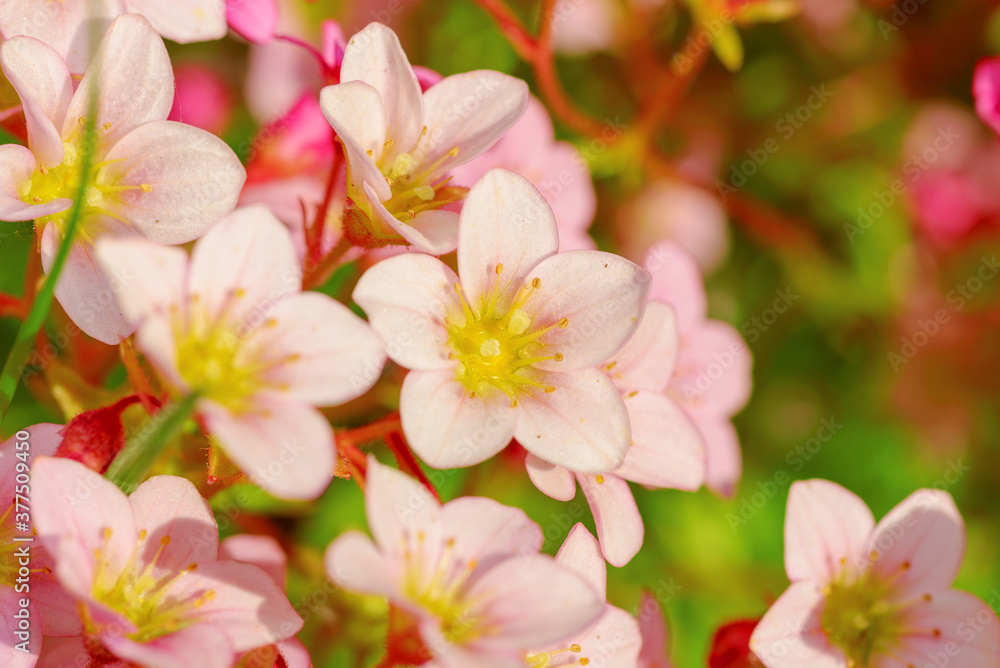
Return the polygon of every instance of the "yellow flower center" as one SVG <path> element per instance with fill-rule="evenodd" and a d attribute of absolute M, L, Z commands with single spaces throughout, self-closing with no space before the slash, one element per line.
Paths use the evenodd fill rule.
<path fill-rule="evenodd" d="M 428 564 L 423 564 L 425 534 L 417 532 L 415 549 L 408 541 L 404 547 L 404 556 L 407 566 L 403 580 L 403 591 L 406 597 L 432 614 L 441 621 L 442 633 L 449 642 L 456 644 L 469 642 L 489 631 L 481 627 L 481 621 L 471 611 L 474 601 L 468 599 L 463 591 L 464 586 L 478 564 L 474 560 L 464 563 L 459 562 L 454 555 L 454 538 L 447 542 L 439 560 L 428 575 Z"/>
<path fill-rule="evenodd" d="M 191 310 L 194 320 L 185 327 L 175 313 L 175 339 L 177 343 L 177 369 L 188 388 L 238 414 L 255 409 L 253 397 L 264 389 L 287 390 L 285 385 L 273 385 L 266 377 L 266 372 L 277 364 L 295 362 L 300 356 L 295 353 L 276 360 L 262 361 L 260 352 L 247 346 L 245 336 L 240 336 L 237 326 L 226 314 L 227 308 L 217 317 L 210 317 L 200 303 L 200 296 L 194 293 L 191 297 Z M 230 300 L 230 306 L 245 296 L 243 290 L 235 290 Z M 278 322 L 271 317 L 260 326 L 273 328 Z"/>
<path fill-rule="evenodd" d="M 131 185 L 118 185 L 98 182 L 97 177 L 100 168 L 115 161 L 92 163 L 85 184 L 83 180 L 82 129 L 86 120 L 81 117 L 78 125 L 64 144 L 64 159 L 59 165 L 47 168 L 41 165 L 37 167 L 30 180 L 21 185 L 19 192 L 22 201 L 33 206 L 61 198 L 76 200 L 83 185 L 84 191 L 81 214 L 81 219 L 91 213 L 100 213 L 127 222 L 109 209 L 109 205 L 114 204 L 119 193 L 132 190 L 153 191 L 149 184 Z M 65 211 L 40 218 L 39 224 L 54 222 L 63 231 L 72 211 L 72 207 Z M 85 229 L 81 227 L 81 237 L 89 241 Z M 112 126 L 108 122 L 99 132 L 105 132 Z"/>
<path fill-rule="evenodd" d="M 478 309 L 473 309 L 462 294 L 460 286 L 456 285 L 463 307 L 462 312 L 449 317 L 446 323 L 453 351 L 452 357 L 457 360 L 456 375 L 470 396 L 483 395 L 495 388 L 507 394 L 513 407 L 517 405 L 519 393 L 528 387 L 542 388 L 546 392 L 553 392 L 555 388 L 537 380 L 538 375 L 531 366 L 546 360 L 563 361 L 562 352 L 545 356 L 545 345 L 538 339 L 555 327 L 564 328 L 568 326 L 568 318 L 563 318 L 553 325 L 539 327 L 524 307 L 541 285 L 540 279 L 535 278 L 519 291 L 512 304 L 506 310 L 498 306 L 503 265 L 497 264 L 496 277 L 490 294 L 484 297 Z"/>
<path fill-rule="evenodd" d="M 884 656 L 896 647 L 904 630 L 906 606 L 892 599 L 894 588 L 891 582 L 877 576 L 869 571 L 852 581 L 850 575 L 843 575 L 827 587 L 825 607 L 821 617 L 821 627 L 831 641 L 843 650 L 852 666 L 868 666 L 872 657 Z M 909 567 L 904 561 L 904 569 Z"/>
<path fill-rule="evenodd" d="M 196 595 L 181 599 L 170 596 L 169 585 L 178 579 L 196 570 L 197 565 L 193 563 L 184 568 L 159 577 L 154 576 L 154 568 L 163 551 L 172 542 L 169 534 L 160 539 L 160 546 L 150 562 L 140 571 L 138 564 L 138 555 L 145 546 L 146 530 L 140 531 L 131 559 L 122 572 L 116 576 L 106 572 L 106 550 L 112 534 L 111 528 L 103 529 L 104 545 L 95 550 L 96 569 L 92 591 L 94 599 L 119 613 L 135 624 L 138 630 L 128 637 L 138 642 L 146 642 L 181 629 L 194 622 L 190 614 L 215 597 L 215 590 L 205 590 Z M 86 630 L 92 633 L 98 630 L 89 615 L 81 608 Z"/>

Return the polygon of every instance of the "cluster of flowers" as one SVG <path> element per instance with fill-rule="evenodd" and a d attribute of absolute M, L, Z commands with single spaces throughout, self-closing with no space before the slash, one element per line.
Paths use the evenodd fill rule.
<path fill-rule="evenodd" d="M 750 392 L 750 353 L 733 327 L 708 319 L 698 264 L 672 243 L 651 248 L 643 266 L 598 250 L 586 235 L 594 199 L 572 206 L 533 185 L 571 159 L 523 82 L 498 72 L 478 71 L 443 78 L 413 71 L 393 31 L 375 22 L 345 42 L 331 25 L 317 57 L 324 87 L 303 87 L 275 125 L 274 145 L 245 166 L 214 134 L 169 118 L 174 100 L 174 74 L 162 39 L 217 39 L 226 31 L 225 5 L 219 2 L 105 2 L 95 22 L 89 2 L 0 2 L 0 65 L 21 99 L 27 144 L 0 146 L 0 219 L 35 222 L 42 268 L 61 267 L 55 297 L 80 330 L 105 344 L 134 343 L 157 391 L 134 388 L 155 422 L 186 405 L 215 450 L 255 484 L 281 499 L 315 500 L 344 464 L 364 486 L 371 540 L 359 533 L 343 533 L 326 550 L 326 573 L 340 587 L 387 598 L 411 642 L 389 645 L 385 665 L 484 666 L 653 666 L 665 663 L 665 632 L 656 615 L 637 620 L 605 599 L 605 562 L 624 566 L 643 545 L 643 524 L 628 484 L 732 494 L 740 475 L 739 445 L 730 421 Z M 221 541 L 211 509 L 191 480 L 154 475 L 128 495 L 102 475 L 114 459 L 67 448 L 68 428 L 44 424 L 29 428 L 30 456 L 12 438 L 0 450 L 0 536 L 0 640 L 4 666 L 66 665 L 179 667 L 309 666 L 309 655 L 295 637 L 303 622 L 284 594 L 285 552 L 272 538 L 244 533 Z M 755 630 L 751 646 L 766 666 L 922 666 L 939 653 L 968 668 L 993 665 L 1000 654 L 1000 622 L 981 600 L 949 588 L 961 562 L 965 527 L 948 495 L 919 491 L 876 525 L 864 502 L 830 482 L 793 484 L 785 533 L 789 588 Z M 407 371 L 398 390 L 400 438 L 431 468 L 469 467 L 490 459 L 515 441 L 526 450 L 527 475 L 542 492 L 558 500 L 571 500 L 579 483 L 593 512 L 598 537 L 577 525 L 554 558 L 541 554 L 542 531 L 518 509 L 473 496 L 441 504 L 418 478 L 368 459 L 346 456 L 322 407 L 342 406 L 372 390 L 388 361 Z M 30 562 L 30 637 L 15 620 L 22 606 L 18 497 L 29 466 L 35 543 Z M 367 319 L 314 288 L 348 258 L 367 266 L 352 295 Z M 231 3 L 229 23 L 254 42 L 270 33 L 251 3 Z M 47 32 L 31 29 L 38 11 L 59 13 Z M 107 27 L 91 58 L 87 30 L 103 23 Z M 315 164 L 326 157 L 331 163 L 317 185 Z M 529 141 L 542 157 L 519 155 Z"/>

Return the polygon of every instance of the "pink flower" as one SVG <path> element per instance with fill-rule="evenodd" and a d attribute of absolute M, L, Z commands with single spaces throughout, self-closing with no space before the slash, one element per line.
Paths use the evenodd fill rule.
<path fill-rule="evenodd" d="M 995 57 L 982 60 L 976 66 L 973 81 L 973 91 L 976 111 L 981 120 L 989 126 L 996 132 L 1000 134 L 1000 58 Z"/>
<path fill-rule="evenodd" d="M 233 102 L 226 86 L 214 70 L 197 63 L 189 63 L 176 68 L 175 73 L 176 89 L 172 107 L 168 119 L 186 123 L 202 129 L 213 134 L 221 134 L 228 125 L 233 111 Z"/>
<path fill-rule="evenodd" d="M 676 244 L 664 243 L 651 248 L 643 263 L 653 276 L 650 299 L 665 302 L 673 308 L 678 336 L 678 348 L 665 394 L 684 410 L 700 434 L 706 450 L 707 466 L 705 483 L 713 491 L 725 497 L 732 495 L 741 476 L 742 465 L 738 437 L 729 419 L 746 405 L 752 386 L 752 355 L 738 331 L 727 323 L 706 318 L 707 301 L 701 274 L 692 258 Z M 669 367 L 649 365 L 650 379 Z M 634 340 L 638 346 L 641 340 L 638 336 Z M 641 365 L 636 371 L 643 372 Z"/>
<path fill-rule="evenodd" d="M 447 77 L 424 93 L 394 33 L 383 24 L 373 23 L 349 40 L 341 67 L 341 83 L 323 89 L 320 100 L 323 111 L 344 147 L 348 168 L 348 194 L 354 205 L 346 231 L 358 246 L 411 245 L 424 252 L 440 254 L 455 248 L 458 214 L 441 208 L 464 198 L 464 190 L 450 186 L 448 171 L 474 158 L 492 145 L 524 112 L 528 96 L 526 83 L 501 73 L 482 70 Z"/>
<path fill-rule="evenodd" d="M 86 69 L 92 55 L 91 34 L 102 34 L 115 18 L 123 14 L 136 14 L 145 16 L 159 34 L 176 42 L 185 43 L 220 39 L 226 35 L 224 0 L 175 0 L 171 2 L 160 0 L 62 0 L 55 2 L 48 0 L 0 0 L 0 32 L 5 40 L 20 36 L 33 37 L 52 47 L 66 63 L 71 72 L 80 73 Z"/>
<path fill-rule="evenodd" d="M 669 639 L 667 622 L 662 609 L 656 598 L 648 592 L 643 592 L 638 615 L 640 630 L 642 637 L 642 645 L 638 662 L 638 668 L 673 668 L 669 653 Z"/>
<path fill-rule="evenodd" d="M 27 121 L 29 148 L 11 144 L 0 147 L 0 218 L 9 221 L 36 220 L 41 230 L 41 253 L 44 270 L 51 267 L 81 183 L 83 126 L 93 93 L 96 97 L 96 138 L 77 236 L 54 293 L 72 320 L 88 335 L 114 345 L 133 331 L 111 299 L 113 277 L 100 272 L 94 260 L 94 242 L 103 236 L 146 237 L 159 243 L 180 244 L 196 238 L 234 207 L 246 174 L 232 150 L 216 136 L 187 125 L 166 121 L 173 96 L 173 75 L 165 47 L 146 19 L 128 14 L 113 21 L 76 92 L 67 66 L 54 50 L 31 37 L 14 37 L 0 45 L 0 64 L 20 96 Z"/>
<path fill-rule="evenodd" d="M 973 668 L 994 667 L 1000 654 L 1000 621 L 990 607 L 973 595 L 950 588 L 963 560 L 966 539 L 963 521 L 948 493 L 926 489 L 917 491 L 889 512 L 877 525 L 863 500 L 842 487 L 822 479 L 792 483 L 785 522 L 785 568 L 792 585 L 780 596 L 755 629 L 750 642 L 752 650 L 768 668 L 798 667 L 831 668 L 853 666 L 888 668 L 945 664 Z"/>
<path fill-rule="evenodd" d="M 643 640 L 638 623 L 633 617 L 623 610 L 605 602 L 602 614 L 586 630 L 556 645 L 530 651 L 526 654 L 525 661 L 529 667 L 542 668 L 553 668 L 577 666 L 603 666 L 607 668 L 636 668 Z M 576 524 L 570 532 L 555 558 L 556 564 L 571 569 L 586 578 L 604 601 L 606 592 L 606 565 L 597 541 L 582 524 Z"/>
<path fill-rule="evenodd" d="M 327 572 L 332 581 L 350 590 L 388 597 L 389 601 L 417 619 L 420 637 L 439 665 L 453 667 L 523 668 L 526 648 L 552 645 L 589 628 L 606 607 L 587 580 L 538 551 L 543 539 L 540 528 L 520 511 L 485 498 L 466 497 L 441 505 L 420 485 L 411 478 L 370 458 L 367 470 L 365 503 L 368 522 L 375 541 L 355 531 L 345 532 L 332 543 L 326 553 Z"/>
<path fill-rule="evenodd" d="M 75 461 L 40 457 L 33 466 L 33 494 L 35 519 L 40 537 L 55 559 L 55 573 L 66 590 L 76 599 L 90 657 L 129 661 L 153 668 L 230 668 L 236 654 L 292 637 L 303 623 L 273 580 L 255 566 L 218 558 L 218 529 L 210 508 L 189 481 L 173 476 L 158 476 L 144 482 L 129 498 L 110 482 Z"/>
<path fill-rule="evenodd" d="M 274 37 L 278 18 L 275 0 L 226 0 L 225 3 L 227 20 L 230 27 L 241 36 L 253 43 L 261 44 L 271 41 Z"/>
<path fill-rule="evenodd" d="M 596 195 L 585 160 L 571 143 L 555 141 L 553 125 L 543 104 L 532 97 L 523 116 L 494 146 L 470 162 L 453 170 L 454 183 L 471 187 L 492 168 L 499 167 L 523 175 L 538 189 L 552 208 L 559 230 L 560 250 L 591 249 L 597 247 L 587 233 L 596 212 Z"/>
<path fill-rule="evenodd" d="M 79 634 L 80 626 L 72 599 L 65 593 L 52 574 L 53 561 L 34 535 L 32 490 L 28 480 L 30 468 L 36 457 L 53 455 L 61 442 L 61 425 L 39 424 L 19 431 L 0 446 L 0 646 L 8 653 L 3 666 L 11 668 L 30 668 L 35 665 L 43 636 L 65 636 Z M 22 599 L 29 602 L 26 607 L 21 605 Z"/>
<path fill-rule="evenodd" d="M 387 344 L 389 357 L 410 370 L 403 383 L 400 400 L 402 427 L 414 451 L 430 465 L 439 468 L 473 465 L 495 455 L 515 437 L 528 451 L 548 461 L 581 472 L 610 471 L 622 463 L 631 438 L 625 406 L 608 376 L 596 368 L 613 355 L 635 331 L 644 308 L 650 278 L 641 268 L 618 256 L 596 251 L 573 251 L 557 254 L 558 238 L 551 210 L 536 189 L 524 177 L 499 169 L 489 172 L 470 192 L 459 221 L 458 275 L 438 259 L 412 252 L 379 262 L 361 277 L 353 296 Z"/>
<path fill-rule="evenodd" d="M 364 322 L 343 305 L 320 293 L 301 293 L 301 270 L 288 231 L 264 207 L 241 208 L 217 224 L 196 244 L 190 261 L 183 251 L 136 240 L 105 241 L 97 250 L 102 265 L 129 278 L 117 285 L 117 296 L 124 314 L 138 327 L 136 342 L 175 399 L 197 392 L 196 415 L 235 463 L 257 484 L 277 496 L 292 499 L 316 498 L 330 482 L 334 464 L 334 444 L 331 426 L 315 406 L 340 404 L 363 394 L 377 379 L 385 360 L 381 343 Z"/>
<path fill-rule="evenodd" d="M 631 426 L 631 443 L 623 464 L 612 472 L 585 474 L 552 464 L 530 454 L 526 460 L 527 471 L 534 484 L 547 495 L 562 501 L 573 500 L 578 482 L 593 513 L 602 551 L 610 564 L 623 567 L 642 547 L 644 532 L 643 522 L 627 481 L 640 483 L 648 487 L 696 490 L 704 483 L 706 474 L 706 456 L 702 438 L 693 423 L 668 392 L 678 357 L 678 335 L 672 308 L 659 300 L 648 303 L 642 322 L 634 336 L 604 367 L 622 396 Z"/>

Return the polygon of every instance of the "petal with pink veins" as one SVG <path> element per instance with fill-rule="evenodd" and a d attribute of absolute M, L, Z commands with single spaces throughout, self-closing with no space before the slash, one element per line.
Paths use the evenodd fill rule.
<path fill-rule="evenodd" d="M 382 155 L 387 138 L 388 126 L 385 107 L 378 91 L 364 81 L 347 81 L 340 84 L 323 88 L 320 93 L 320 104 L 323 115 L 333 128 L 345 151 L 348 164 L 348 174 L 353 191 L 364 191 L 364 183 L 370 184 L 375 193 L 375 200 L 382 201 L 391 197 L 390 187 L 375 163 Z"/>
<path fill-rule="evenodd" d="M 449 356 L 451 351 L 447 326 L 448 318 L 462 314 L 462 306 L 455 288 L 459 281 L 454 272 L 438 259 L 417 253 L 408 253 L 383 260 L 366 271 L 359 280 L 351 298 L 364 310 L 373 329 L 386 343 L 388 356 L 396 363 L 406 368 L 424 371 L 451 369 L 455 363 Z M 399 289 L 405 284 L 406 290 Z"/>
<path fill-rule="evenodd" d="M 247 174 L 233 151 L 219 138 L 196 127 L 172 121 L 148 122 L 125 135 L 108 150 L 104 160 L 111 162 L 96 172 L 97 185 L 125 188 L 111 197 L 105 196 L 102 207 L 127 221 L 143 236 L 164 244 L 185 243 L 201 236 L 218 220 L 234 209 Z"/>
<path fill-rule="evenodd" d="M 706 475 L 706 450 L 700 434 L 686 414 L 669 398 L 664 395 L 641 391 L 624 396 L 624 401 L 631 425 L 632 441 L 624 462 L 614 473 L 627 480 L 650 486 L 694 491 L 704 484 Z"/>
<path fill-rule="evenodd" d="M 915 602 L 906 615 L 906 630 L 885 664 L 886 668 L 906 668 L 910 665 L 924 666 L 930 657 L 937 664 L 941 659 L 964 668 L 994 668 L 997 664 L 997 658 L 1000 654 L 1000 622 L 995 611 L 986 603 L 977 597 L 964 591 L 945 589 L 928 592 L 932 600 Z"/>
<path fill-rule="evenodd" d="M 532 331 L 551 326 L 551 330 L 537 340 L 545 346 L 547 354 L 562 353 L 563 359 L 535 363 L 536 368 L 550 371 L 567 372 L 595 366 L 607 361 L 626 344 L 636 331 L 645 311 L 650 279 L 649 274 L 637 265 L 617 255 L 598 251 L 568 251 L 548 258 L 531 270 L 525 284 L 540 279 L 540 286 L 522 308 L 532 316 Z M 556 326 L 564 318 L 569 320 L 566 327 Z"/>
<path fill-rule="evenodd" d="M 190 565 L 214 561 L 218 558 L 218 527 L 208 503 L 189 480 L 176 476 L 160 475 L 151 478 L 142 483 L 129 497 L 140 539 L 136 546 L 136 554 L 141 563 L 151 565 L 151 574 L 158 579 L 184 569 Z"/>
<path fill-rule="evenodd" d="M 30 37 L 14 37 L 0 45 L 0 64 L 5 75 L 20 97 L 28 132 L 28 144 L 40 164 L 46 167 L 53 167 L 62 163 L 65 153 L 61 131 L 73 92 L 70 74 L 65 62 L 53 48 Z"/>
<path fill-rule="evenodd" d="M 125 635 L 108 631 L 99 635 L 99 640 L 112 654 L 134 664 L 152 666 L 159 668 L 190 668 L 195 665 L 201 668 L 230 668 L 235 660 L 234 652 L 228 639 L 215 626 L 198 624 L 186 627 L 176 632 L 156 638 L 147 642 L 134 641 Z"/>
<path fill-rule="evenodd" d="M 395 157 L 401 153 L 410 152 L 416 144 L 424 125 L 424 102 L 419 84 L 395 33 L 387 27 L 379 23 L 372 23 L 353 36 L 348 42 L 341 67 L 341 82 L 361 81 L 373 87 L 379 93 L 386 115 L 387 137 L 393 140 L 392 146 L 386 148 L 384 158 L 390 167 Z"/>
<path fill-rule="evenodd" d="M 572 472 L 565 467 L 554 465 L 530 453 L 526 457 L 525 464 L 528 475 L 533 484 L 543 493 L 559 501 L 571 501 L 576 495 L 576 480 Z"/>
<path fill-rule="evenodd" d="M 616 354 L 606 368 L 609 376 L 621 390 L 648 390 L 654 392 L 665 392 L 671 381 L 678 353 L 678 336 L 673 309 L 669 305 L 658 301 L 649 301 L 642 321 L 632 337 Z"/>
<path fill-rule="evenodd" d="M 400 395 L 400 411 L 403 430 L 414 452 L 433 468 L 450 468 L 470 466 L 486 460 L 502 450 L 514 436 L 518 413 L 507 396 L 498 390 L 490 388 L 487 394 L 478 393 L 473 398 L 457 379 L 453 368 L 437 371 L 410 371 L 404 379 Z"/>
<path fill-rule="evenodd" d="M 522 176 L 503 170 L 490 170 L 470 191 L 463 205 L 459 227 L 458 271 L 466 298 L 474 308 L 481 308 L 480 299 L 489 296 L 495 282 L 500 281 L 497 309 L 504 312 L 514 299 L 518 288 L 541 261 L 555 254 L 558 248 L 558 236 L 555 220 L 549 207 L 539 192 Z M 496 274 L 502 264 L 502 273 Z"/>
<path fill-rule="evenodd" d="M 771 607 L 756 627 L 750 639 L 750 648 L 768 668 L 800 668 L 807 665 L 813 668 L 844 668 L 847 664 L 847 659 L 842 650 L 830 642 L 822 628 L 820 619 L 825 600 L 822 591 L 822 585 L 809 581 L 792 584 Z"/>
<path fill-rule="evenodd" d="M 558 564 L 571 568 L 590 582 L 595 591 L 604 599 L 606 591 L 606 583 L 607 577 L 605 559 L 601 551 L 599 543 L 583 524 L 577 523 L 571 530 L 555 556 L 555 560 Z"/>
<path fill-rule="evenodd" d="M 130 504 L 126 496 L 113 483 L 74 460 L 39 457 L 32 468 L 33 519 L 41 541 L 56 563 L 55 572 L 63 586 L 77 597 L 90 598 L 97 566 L 95 554 L 99 552 L 102 572 L 111 577 L 122 572 L 132 555 L 137 535 Z"/>
<path fill-rule="evenodd" d="M 271 385 L 284 387 L 283 394 L 292 399 L 322 406 L 342 404 L 363 394 L 378 380 L 385 362 L 384 345 L 368 325 L 342 304 L 324 294 L 307 292 L 293 295 L 279 302 L 271 312 L 268 322 L 275 324 L 254 329 L 245 345 L 260 352 L 259 363 L 270 367 L 264 376 Z"/>
<path fill-rule="evenodd" d="M 263 322 L 280 299 L 301 291 L 301 267 L 288 230 L 263 206 L 241 207 L 213 226 L 195 246 L 190 260 L 189 291 L 198 296 L 211 318 L 227 317 L 230 322 L 251 325 L 258 321 Z"/>
<path fill-rule="evenodd" d="M 102 145 L 111 146 L 131 131 L 146 123 L 165 120 L 168 116 L 173 102 L 174 87 L 173 70 L 163 41 L 144 17 L 132 13 L 117 17 L 106 32 L 92 61 L 71 100 L 62 129 L 61 136 L 69 136 L 79 124 L 79 119 L 91 115 L 91 90 L 96 94 L 96 111 L 95 126 L 99 132 Z"/>
<path fill-rule="evenodd" d="M 786 572 L 791 582 L 806 580 L 824 585 L 834 580 L 847 569 L 863 567 L 865 545 L 875 525 L 871 511 L 859 497 L 837 484 L 820 479 L 793 482 L 789 491 L 784 530 Z"/>
<path fill-rule="evenodd" d="M 332 479 L 334 464 L 334 445 L 332 429 L 326 419 L 314 408 L 273 395 L 259 396 L 258 408 L 236 415 L 207 398 L 198 401 L 197 410 L 204 421 L 207 431 L 217 439 L 233 462 L 256 484 L 276 497 L 295 500 L 310 500 L 319 496 L 327 487 Z"/>
<path fill-rule="evenodd" d="M 225 0 L 173 0 L 169 3 L 165 3 L 161 0 L 124 0 L 126 13 L 141 14 L 147 18 L 159 34 L 177 43 L 188 43 L 221 39 L 226 36 L 227 28 Z"/>
<path fill-rule="evenodd" d="M 134 331 L 134 327 L 129 323 L 115 297 L 116 293 L 114 279 L 99 266 L 94 247 L 88 241 L 77 239 L 71 246 L 55 289 L 55 296 L 72 321 L 86 334 L 109 345 L 116 345 Z M 80 223 L 93 237 L 106 236 L 135 236 L 135 232 L 128 225 L 107 216 L 89 216 Z M 46 225 L 42 238 L 40 250 L 43 270 L 50 271 L 61 242 L 61 235 L 58 225 Z"/>
<path fill-rule="evenodd" d="M 578 474 L 577 479 L 586 497 L 595 521 L 596 528 L 601 547 L 607 561 L 614 566 L 621 567 L 628 563 L 640 549 L 643 543 L 644 531 L 642 519 L 627 481 L 613 474 Z"/>
<path fill-rule="evenodd" d="M 941 490 L 922 489 L 910 495 L 883 517 L 871 533 L 863 553 L 867 559 L 873 559 L 872 571 L 890 580 L 897 586 L 907 589 L 948 588 L 960 569 L 966 546 L 966 528 L 950 494 Z"/>
<path fill-rule="evenodd" d="M 618 392 L 606 375 L 595 369 L 584 369 L 571 373 L 552 373 L 540 375 L 536 380 L 555 389 L 551 393 L 539 388 L 531 388 L 519 393 L 518 418 L 514 436 L 529 452 L 545 460 L 576 472 L 596 472 L 613 471 L 623 463 L 630 441 L 630 430 L 627 412 Z"/>
<path fill-rule="evenodd" d="M 5 39 L 11 39 L 19 35 L 33 37 L 52 47 L 67 63 L 70 71 L 76 74 L 83 73 L 91 59 L 95 46 L 91 37 L 100 37 L 111 22 L 121 11 L 121 0 L 72 0 L 53 3 L 49 0 L 8 0 L 0 3 L 0 24 Z M 40 16 L 48 19 L 39 21 Z"/>
<path fill-rule="evenodd" d="M 324 559 L 326 573 L 332 582 L 349 590 L 375 595 L 389 597 L 397 596 L 397 586 L 395 574 L 392 569 L 395 565 L 391 566 L 369 537 L 356 531 L 345 531 L 330 544 L 326 551 Z"/>
<path fill-rule="evenodd" d="M 422 164 L 433 168 L 433 175 L 442 175 L 453 167 L 472 160 L 495 143 L 524 114 L 529 96 L 527 84 L 522 80 L 495 71 L 479 70 L 449 76 L 430 88 L 424 96 L 424 120 L 427 130 L 421 138 L 418 148 Z"/>

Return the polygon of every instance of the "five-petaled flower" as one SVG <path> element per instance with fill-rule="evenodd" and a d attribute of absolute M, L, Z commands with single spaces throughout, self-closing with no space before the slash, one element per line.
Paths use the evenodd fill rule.
<path fill-rule="evenodd" d="M 499 139 L 519 118 L 527 106 L 528 92 L 525 82 L 494 71 L 475 71 L 446 77 L 424 93 L 394 33 L 383 24 L 373 23 L 349 40 L 340 70 L 341 83 L 323 89 L 320 96 L 322 109 L 345 149 L 348 167 L 348 196 L 354 204 L 345 216 L 345 232 L 358 246 L 411 245 L 424 252 L 440 254 L 455 248 L 458 213 L 441 208 L 463 199 L 467 190 L 450 185 L 449 170 L 476 157 Z"/>
<path fill-rule="evenodd" d="M 164 244 L 185 243 L 201 236 L 209 226 L 234 208 L 246 173 L 233 151 L 222 140 L 202 130 L 167 120 L 173 98 L 173 74 L 165 45 L 144 17 L 128 14 L 114 20 L 76 91 L 66 63 L 52 48 L 31 37 L 13 37 L 0 45 L 0 65 L 21 98 L 27 123 L 29 149 L 15 144 L 0 145 L 0 219 L 8 221 L 36 220 L 39 228 L 42 263 L 46 272 L 52 266 L 75 203 L 80 209 L 79 228 L 54 293 L 71 319 L 88 335 L 114 345 L 133 331 L 111 298 L 117 274 L 106 275 L 95 266 L 94 243 L 103 236 L 145 237 Z M 87 117 L 93 113 L 94 137 L 87 137 Z M 85 173 L 83 165 L 89 152 L 91 166 Z M 74 202 L 82 188 L 82 200 Z"/>
<path fill-rule="evenodd" d="M 136 342 L 175 399 L 197 392 L 196 414 L 232 460 L 259 486 L 282 498 L 315 498 L 328 486 L 334 467 L 334 440 L 329 422 L 314 406 L 339 405 L 364 393 L 374 384 L 385 361 L 382 344 L 367 324 L 334 299 L 316 292 L 301 292 L 301 268 L 288 230 L 263 207 L 245 207 L 220 221 L 196 244 L 190 262 L 184 251 L 139 240 L 106 240 L 99 245 L 97 253 L 104 268 L 124 268 L 133 279 L 116 287 L 121 307 L 137 329 Z"/>
<path fill-rule="evenodd" d="M 995 667 L 1000 651 L 1000 619 L 982 599 L 950 587 L 962 563 L 966 539 L 964 523 L 950 495 L 940 490 L 920 489 L 895 507 L 876 526 L 872 513 L 860 498 L 837 484 L 819 479 L 792 483 L 785 520 L 785 568 L 791 584 L 761 620 L 751 636 L 750 648 L 768 668 L 797 668 L 807 665 L 819 668 L 889 668 L 946 664 L 971 668 Z"/>
<path fill-rule="evenodd" d="M 402 383 L 400 409 L 403 429 L 414 451 L 433 467 L 471 466 L 496 454 L 515 437 L 528 451 L 550 462 L 582 472 L 612 471 L 623 462 L 631 438 L 626 409 L 613 383 L 597 366 L 607 361 L 631 336 L 643 315 L 650 276 L 635 264 L 610 253 L 580 250 L 557 254 L 558 238 L 551 210 L 537 190 L 525 178 L 500 169 L 489 172 L 470 192 L 461 215 L 458 248 L 458 275 L 437 258 L 411 252 L 378 263 L 363 275 L 354 292 L 354 299 L 365 310 L 374 329 L 385 339 L 390 359 L 411 370 Z"/>

